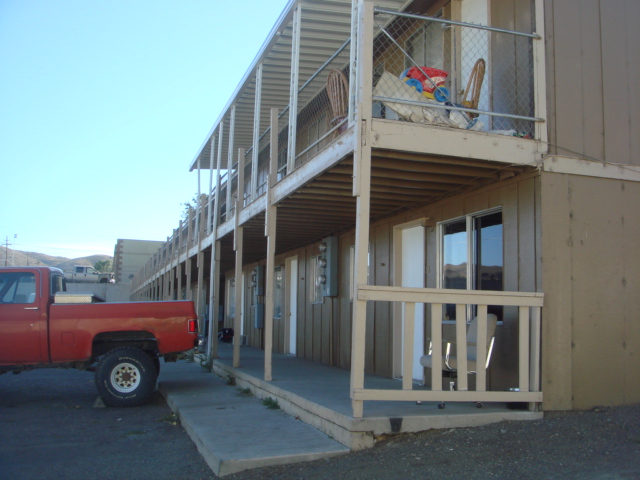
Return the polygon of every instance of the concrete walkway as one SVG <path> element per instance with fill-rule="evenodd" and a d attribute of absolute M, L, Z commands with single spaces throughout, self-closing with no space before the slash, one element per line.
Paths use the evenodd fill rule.
<path fill-rule="evenodd" d="M 206 371 L 197 364 L 184 362 L 163 364 L 158 385 L 169 406 L 179 417 L 182 425 L 190 436 L 207 463 L 216 475 L 222 476 L 258 467 L 295 463 L 319 459 L 346 453 L 350 450 L 313 427 L 277 409 L 270 409 L 257 398 L 237 387 L 228 385 L 218 376 Z"/>

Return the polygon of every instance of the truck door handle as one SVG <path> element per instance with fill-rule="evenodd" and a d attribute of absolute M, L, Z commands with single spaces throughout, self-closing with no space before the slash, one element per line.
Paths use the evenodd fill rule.
<path fill-rule="evenodd" d="M 25 307 L 25 310 L 38 310 L 38 307 Z"/>

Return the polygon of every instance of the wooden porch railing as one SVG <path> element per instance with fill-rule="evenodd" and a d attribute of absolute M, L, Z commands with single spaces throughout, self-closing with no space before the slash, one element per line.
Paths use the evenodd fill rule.
<path fill-rule="evenodd" d="M 358 300 L 371 301 L 400 302 L 405 303 L 402 381 L 402 390 L 365 389 L 363 384 L 353 384 L 351 395 L 354 405 L 354 417 L 360 417 L 362 409 L 357 409 L 354 402 L 365 401 L 480 402 L 530 402 L 530 408 L 534 408 L 534 403 L 543 401 L 540 383 L 540 317 L 544 294 L 540 293 L 456 290 L 448 289 L 412 288 L 358 285 Z M 518 391 L 487 391 L 486 378 L 486 349 L 479 346 L 488 345 L 487 330 L 487 305 L 496 305 L 518 307 L 519 336 L 518 349 Z M 458 311 L 456 325 L 457 359 L 467 359 L 466 327 L 466 317 L 463 313 L 468 305 L 477 305 L 478 328 L 478 348 L 476 390 L 472 391 L 467 390 L 467 361 L 458 361 L 459 390 L 447 391 L 442 389 L 442 365 L 443 361 L 442 342 L 442 313 L 444 304 L 455 304 Z M 430 309 L 432 352 L 431 390 L 413 390 L 412 370 L 414 355 L 413 349 L 415 304 L 428 304 Z M 355 341 L 365 343 L 365 335 Z"/>

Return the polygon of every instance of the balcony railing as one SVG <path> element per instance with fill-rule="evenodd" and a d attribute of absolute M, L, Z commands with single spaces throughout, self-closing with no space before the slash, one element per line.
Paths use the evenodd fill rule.
<path fill-rule="evenodd" d="M 439 18 L 393 12 L 375 8 L 375 23 L 373 59 L 374 117 L 530 138 L 535 138 L 535 123 L 544 120 L 535 116 L 534 65 L 534 42 L 540 41 L 539 35 L 511 31 Z"/>
<path fill-rule="evenodd" d="M 442 289 L 391 287 L 358 285 L 358 300 L 390 302 L 402 302 L 405 306 L 403 322 L 402 389 L 391 390 L 367 389 L 364 385 L 364 358 L 354 362 L 358 370 L 353 377 L 351 397 L 355 401 L 492 402 L 523 402 L 536 403 L 542 401 L 540 378 L 540 316 L 543 303 L 543 293 L 477 291 Z M 476 390 L 467 390 L 467 362 L 459 362 L 457 374 L 460 385 L 459 390 L 442 390 L 443 348 L 442 343 L 443 308 L 444 304 L 454 304 L 462 314 L 468 306 L 476 306 L 478 321 Z M 486 330 L 488 305 L 518 307 L 518 344 L 517 351 L 510 363 L 518 366 L 517 383 L 507 391 L 490 391 L 487 384 L 486 351 L 481 345 L 489 346 Z M 431 390 L 414 388 L 413 379 L 415 310 L 423 305 L 430 309 L 430 330 L 426 335 L 431 338 L 433 365 L 431 372 Z M 457 315 L 456 326 L 456 336 L 457 358 L 467 358 L 467 348 L 465 338 L 467 326 L 465 315 Z M 354 340 L 362 344 L 353 350 L 364 352 L 365 337 L 364 332 Z M 363 412 L 357 412 L 354 407 L 354 416 L 361 416 Z M 499 344 L 493 348 L 502 348 Z"/>

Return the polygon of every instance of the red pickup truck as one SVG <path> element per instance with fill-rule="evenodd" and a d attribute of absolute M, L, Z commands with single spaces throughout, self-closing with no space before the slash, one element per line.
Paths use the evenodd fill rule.
<path fill-rule="evenodd" d="M 0 374 L 10 371 L 16 373 L 37 368 L 71 368 L 94 371 L 97 389 L 106 405 L 124 407 L 141 405 L 154 393 L 162 356 L 167 361 L 175 361 L 179 353 L 194 348 L 197 341 L 197 318 L 193 302 L 189 301 L 111 303 L 102 303 L 94 295 L 66 293 L 66 281 L 61 270 L 48 267 L 0 267 Z"/>

